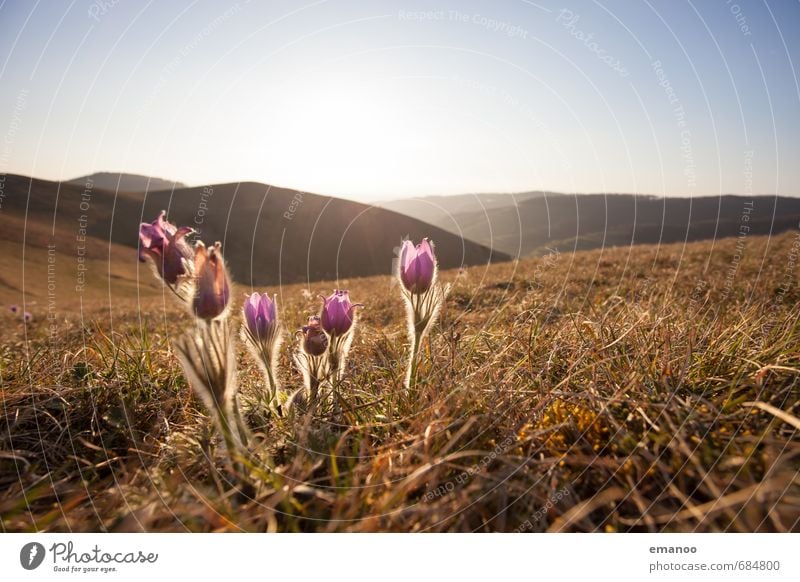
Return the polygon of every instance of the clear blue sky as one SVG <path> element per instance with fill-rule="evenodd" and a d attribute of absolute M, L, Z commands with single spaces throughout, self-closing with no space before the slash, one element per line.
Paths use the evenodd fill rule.
<path fill-rule="evenodd" d="M 60 180 L 102 170 L 120 170 L 180 180 L 190 184 L 250 180 L 364 200 L 377 200 L 415 195 L 543 189 L 570 192 L 640 192 L 670 195 L 737 193 L 800 195 L 800 36 L 800 4 L 796 0 L 761 2 L 652 0 L 648 2 L 402 1 L 141 2 L 130 0 L 75 1 L 71 2 L 4 1 L 0 7 L 0 171 Z"/>

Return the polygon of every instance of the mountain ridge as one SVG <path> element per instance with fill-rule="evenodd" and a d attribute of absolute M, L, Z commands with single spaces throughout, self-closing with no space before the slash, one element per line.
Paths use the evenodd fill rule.
<path fill-rule="evenodd" d="M 800 220 L 800 198 L 769 195 L 728 195 L 693 197 L 659 197 L 651 195 L 616 194 L 548 194 L 531 196 L 519 201 L 512 195 L 502 204 L 480 209 L 449 206 L 427 214 L 430 223 L 513 256 L 544 254 L 549 246 L 560 244 L 563 250 L 585 250 L 602 247 L 644 243 L 650 244 L 700 240 L 734 236 L 740 231 L 750 234 L 772 234 L 797 227 Z M 399 201 L 388 205 L 394 209 L 417 217 L 427 201 L 411 200 L 406 206 Z M 754 207 L 748 210 L 750 201 Z"/>
<path fill-rule="evenodd" d="M 250 182 L 221 184 L 137 193 L 109 191 L 88 183 L 54 182 L 10 174 L 6 178 L 0 217 L 7 231 L 6 237 L 42 248 L 54 234 L 67 254 L 74 254 L 76 246 L 69 233 L 83 232 L 95 254 L 114 249 L 113 259 L 109 259 L 109 271 L 119 262 L 120 249 L 131 249 L 124 261 L 136 261 L 139 223 L 153 221 L 163 208 L 172 223 L 194 227 L 206 243 L 222 241 L 224 255 L 235 280 L 242 285 L 259 286 L 306 281 L 339 280 L 392 272 L 394 252 L 406 235 L 416 241 L 427 236 L 435 242 L 440 265 L 444 269 L 508 260 L 508 256 L 413 218 L 357 202 Z"/>
<path fill-rule="evenodd" d="M 186 188 L 186 184 L 175 180 L 169 180 L 157 177 L 124 172 L 97 172 L 63 181 L 65 183 L 84 186 L 91 181 L 93 187 L 112 191 L 129 192 L 145 192 L 161 190 Z"/>

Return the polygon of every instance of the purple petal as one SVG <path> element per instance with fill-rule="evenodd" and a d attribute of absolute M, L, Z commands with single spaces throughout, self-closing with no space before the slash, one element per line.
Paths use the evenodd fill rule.
<path fill-rule="evenodd" d="M 257 337 L 257 330 L 256 319 L 258 308 L 258 294 L 253 292 L 246 300 L 243 308 L 247 326 L 251 334 Z"/>

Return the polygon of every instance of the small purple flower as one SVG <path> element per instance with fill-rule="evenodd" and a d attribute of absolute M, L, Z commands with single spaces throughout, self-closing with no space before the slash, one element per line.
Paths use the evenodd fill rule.
<path fill-rule="evenodd" d="M 139 260 L 144 262 L 148 256 L 153 262 L 163 280 L 171 285 L 175 285 L 180 277 L 188 272 L 184 261 L 191 261 L 193 254 L 192 249 L 185 239 L 186 235 L 195 231 L 189 227 L 177 227 L 165 220 L 165 211 L 161 211 L 158 217 L 151 223 L 141 223 L 139 229 L 140 246 L 139 251 Z"/>
<path fill-rule="evenodd" d="M 243 309 L 248 330 L 254 339 L 263 342 L 268 342 L 274 335 L 278 325 L 277 317 L 276 300 L 271 299 L 267 293 L 252 293 L 245 301 Z"/>
<path fill-rule="evenodd" d="M 403 287 L 402 294 L 405 301 L 409 337 L 411 345 L 409 362 L 406 375 L 405 386 L 409 389 L 416 385 L 418 360 L 423 339 L 435 321 L 449 291 L 449 286 L 443 286 L 437 282 L 437 263 L 432 243 L 425 237 L 417 247 L 409 240 L 403 241 L 399 259 L 397 275 Z"/>
<path fill-rule="evenodd" d="M 308 318 L 308 325 L 302 327 L 302 333 L 304 337 L 303 344 L 303 349 L 308 355 L 315 356 L 321 356 L 327 351 L 328 341 L 326 334 L 321 330 L 320 316 L 312 316 Z"/>
<path fill-rule="evenodd" d="M 13 314 L 17 314 L 19 311 L 19 307 L 16 305 L 11 305 L 9 308 L 10 312 Z"/>
<path fill-rule="evenodd" d="M 243 309 L 244 317 L 243 336 L 250 349 L 251 355 L 262 365 L 269 387 L 267 405 L 273 403 L 278 393 L 277 366 L 277 359 L 282 339 L 281 327 L 278 319 L 276 295 L 272 298 L 266 293 L 253 293 L 246 297 Z M 259 392 L 260 397 L 263 392 Z"/>
<path fill-rule="evenodd" d="M 25 323 L 29 323 L 32 322 L 33 318 L 33 317 L 32 313 L 25 311 L 23 317 Z"/>
<path fill-rule="evenodd" d="M 329 298 L 323 298 L 323 305 L 320 319 L 322 328 L 326 332 L 332 336 L 343 336 L 350 330 L 353 324 L 354 316 L 354 308 L 363 306 L 360 304 L 354 304 L 350 301 L 348 291 L 336 290 Z"/>
<path fill-rule="evenodd" d="M 430 288 L 434 280 L 436 272 L 436 260 L 432 245 L 426 237 L 416 248 L 410 240 L 403 241 L 400 257 L 399 277 L 403 285 L 411 294 L 423 294 Z"/>
<path fill-rule="evenodd" d="M 198 241 L 194 254 L 194 271 L 196 278 L 196 286 L 193 304 L 193 309 L 197 316 L 203 319 L 213 319 L 224 313 L 228 305 L 230 296 L 228 276 L 221 252 L 221 245 L 218 241 L 214 246 L 207 248 L 202 242 Z"/>

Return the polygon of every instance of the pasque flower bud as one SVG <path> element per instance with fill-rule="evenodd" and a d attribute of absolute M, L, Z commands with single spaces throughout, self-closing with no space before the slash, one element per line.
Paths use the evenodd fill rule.
<path fill-rule="evenodd" d="M 193 301 L 193 309 L 197 317 L 209 320 L 217 317 L 224 313 L 229 303 L 230 295 L 228 275 L 221 252 L 221 245 L 218 241 L 214 246 L 208 248 L 199 240 L 195 247 L 194 270 L 196 281 L 195 295 Z"/>
<path fill-rule="evenodd" d="M 139 259 L 143 262 L 149 257 L 153 262 L 161 278 L 170 285 L 176 285 L 180 277 L 187 274 L 193 255 L 192 248 L 184 237 L 194 231 L 189 227 L 177 227 L 165 220 L 165 211 L 161 211 L 158 217 L 151 223 L 141 223 L 139 229 L 140 246 L 139 251 Z"/>
<path fill-rule="evenodd" d="M 261 364 L 269 386 L 268 398 L 265 404 L 272 405 L 278 395 L 277 360 L 282 339 L 277 310 L 277 296 L 271 297 L 266 293 L 253 293 L 245 299 L 243 310 L 245 322 L 243 336 L 254 358 Z M 259 391 L 259 395 L 264 393 Z"/>
<path fill-rule="evenodd" d="M 336 290 L 332 295 L 326 298 L 323 297 L 323 305 L 320 319 L 323 330 L 332 336 L 343 336 L 352 328 L 354 319 L 354 308 L 363 306 L 360 304 L 354 304 L 350 301 L 348 291 Z"/>
<path fill-rule="evenodd" d="M 326 335 L 321 328 L 320 317 L 316 316 L 312 316 L 308 318 L 308 325 L 302 327 L 303 341 L 302 345 L 304 350 L 308 355 L 315 356 L 321 356 L 326 352 L 328 344 L 328 340 Z"/>
<path fill-rule="evenodd" d="M 255 340 L 264 343 L 270 343 L 277 330 L 278 322 L 276 306 L 276 302 L 266 293 L 261 294 L 257 293 L 252 293 L 245 301 L 243 309 L 248 330 Z"/>
<path fill-rule="evenodd" d="M 403 285 L 410 293 L 419 294 L 425 293 L 430 288 L 434 281 L 436 273 L 436 260 L 432 245 L 426 237 L 416 248 L 410 240 L 403 241 L 400 257 L 399 277 Z"/>

